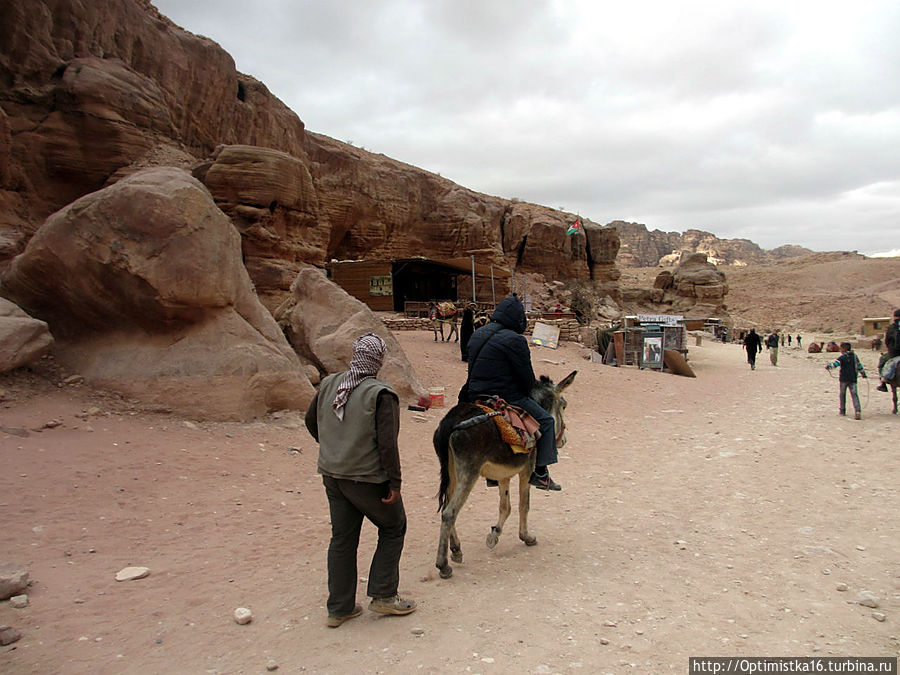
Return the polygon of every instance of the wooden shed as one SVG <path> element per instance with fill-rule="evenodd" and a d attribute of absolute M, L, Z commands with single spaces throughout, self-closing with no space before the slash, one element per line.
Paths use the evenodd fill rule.
<path fill-rule="evenodd" d="M 460 276 L 471 278 L 473 266 L 471 258 L 439 259 L 417 257 L 389 260 L 332 261 L 327 267 L 329 277 L 353 296 L 363 302 L 374 311 L 390 311 L 403 312 L 407 302 L 452 301 L 467 300 L 458 296 Z M 496 280 L 504 295 L 508 286 L 509 272 L 500 268 L 475 263 L 474 267 L 478 287 Z M 471 282 L 466 285 L 471 290 Z"/>

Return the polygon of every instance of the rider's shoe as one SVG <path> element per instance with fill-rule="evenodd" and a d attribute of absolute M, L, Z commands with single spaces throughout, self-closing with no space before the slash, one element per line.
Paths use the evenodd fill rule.
<path fill-rule="evenodd" d="M 548 473 L 541 476 L 536 473 L 532 473 L 528 483 L 538 489 L 553 491 L 561 491 L 562 489 L 561 485 L 553 481 Z"/>
<path fill-rule="evenodd" d="M 486 479 L 486 486 L 489 487 L 497 487 L 499 486 L 499 482 L 495 480 L 491 479 L 487 478 L 489 479 Z"/>
<path fill-rule="evenodd" d="M 876 388 L 878 391 L 887 392 L 887 386 L 885 382 L 881 382 Z"/>

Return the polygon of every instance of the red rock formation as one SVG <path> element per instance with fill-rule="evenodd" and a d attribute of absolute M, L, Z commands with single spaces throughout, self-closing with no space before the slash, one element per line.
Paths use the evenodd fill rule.
<path fill-rule="evenodd" d="M 304 264 L 292 287 L 292 296 L 276 313 L 277 318 L 297 351 L 326 374 L 345 370 L 349 367 L 354 340 L 367 332 L 376 333 L 385 340 L 388 350 L 378 377 L 391 384 L 404 401 L 415 404 L 428 400 L 427 391 L 418 378 L 405 354 L 388 328 L 361 302 L 327 279 L 323 271 Z"/>
<path fill-rule="evenodd" d="M 275 148 L 303 158 L 304 127 L 301 121 L 258 82 L 237 72 L 230 56 L 213 41 L 184 32 L 158 13 L 148 0 L 11 0 L 0 4 L 0 81 L 3 85 L 0 101 L 12 133 L 6 178 L 0 161 L 0 209 L 0 234 L 11 231 L 13 218 L 30 226 L 29 236 L 48 214 L 90 191 L 101 188 L 116 169 L 141 159 L 149 149 L 159 145 L 185 149 L 202 158 L 222 143 L 245 143 Z"/>
<path fill-rule="evenodd" d="M 668 283 L 666 275 L 671 275 L 671 283 L 667 286 L 654 285 L 658 288 L 666 288 L 666 298 L 671 299 L 674 309 L 704 311 L 711 315 L 721 314 L 725 310 L 724 301 L 728 288 L 724 273 L 711 263 L 707 262 L 707 256 L 703 253 L 696 253 L 683 256 L 680 264 L 673 273 L 664 270 L 657 278 L 664 277 Z"/>
<path fill-rule="evenodd" d="M 301 363 L 272 317 L 259 302 L 240 257 L 240 236 L 200 183 L 180 169 L 158 167 L 134 174 L 110 187 L 84 197 L 51 216 L 0 278 L 5 293 L 31 314 L 48 323 L 57 341 L 55 354 L 65 364 L 90 382 L 148 402 L 162 403 L 195 416 L 223 419 L 247 419 L 277 408 L 305 408 L 314 391 L 300 369 Z"/>
<path fill-rule="evenodd" d="M 477 250 L 480 262 L 558 277 L 600 280 L 615 293 L 617 233 L 586 222 L 585 236 L 564 234 L 574 215 L 476 193 L 426 171 L 314 134 L 307 134 L 299 118 L 255 80 L 236 72 L 231 57 L 213 42 L 176 27 L 145 0 L 11 0 L 0 5 L 0 80 L 6 85 L 0 95 L 0 139 L 9 138 L 8 152 L 0 155 L 0 265 L 20 249 L 50 212 L 143 166 L 173 163 L 178 166 L 197 165 L 197 172 L 243 234 L 246 262 L 263 294 L 286 295 L 298 262 L 322 265 L 332 258 L 460 257 Z"/>

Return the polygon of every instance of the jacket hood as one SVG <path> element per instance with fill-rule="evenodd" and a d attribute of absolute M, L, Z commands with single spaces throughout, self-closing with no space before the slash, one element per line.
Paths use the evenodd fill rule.
<path fill-rule="evenodd" d="M 511 296 L 504 299 L 497 305 L 492 317 L 492 321 L 496 322 L 520 334 L 524 333 L 527 327 L 527 321 L 524 307 L 518 298 Z"/>

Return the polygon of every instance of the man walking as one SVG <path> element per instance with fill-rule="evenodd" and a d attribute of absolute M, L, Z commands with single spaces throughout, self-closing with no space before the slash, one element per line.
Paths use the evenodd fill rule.
<path fill-rule="evenodd" d="M 777 367 L 779 343 L 779 332 L 777 328 L 766 338 L 766 346 L 769 351 L 771 364 Z"/>
<path fill-rule="evenodd" d="M 329 505 L 332 531 L 327 560 L 328 575 L 327 626 L 335 628 L 362 613 L 362 607 L 354 602 L 358 583 L 357 552 L 363 517 L 368 519 L 378 528 L 378 540 L 369 571 L 367 593 L 372 599 L 369 608 L 379 614 L 406 615 L 416 610 L 416 603 L 398 596 L 399 566 L 407 525 L 406 515 L 401 497 L 401 473 L 398 444 L 399 422 L 399 403 L 397 395 L 388 383 L 375 378 L 383 363 L 387 345 L 376 334 L 368 333 L 356 339 L 348 371 L 336 373 L 324 378 L 305 416 L 306 427 L 319 444 L 318 471 L 322 476 Z"/>
<path fill-rule="evenodd" d="M 746 351 L 748 363 L 750 364 L 751 370 L 755 370 L 755 365 L 757 356 L 762 350 L 761 340 L 755 329 L 751 329 L 744 339 L 743 346 Z"/>

